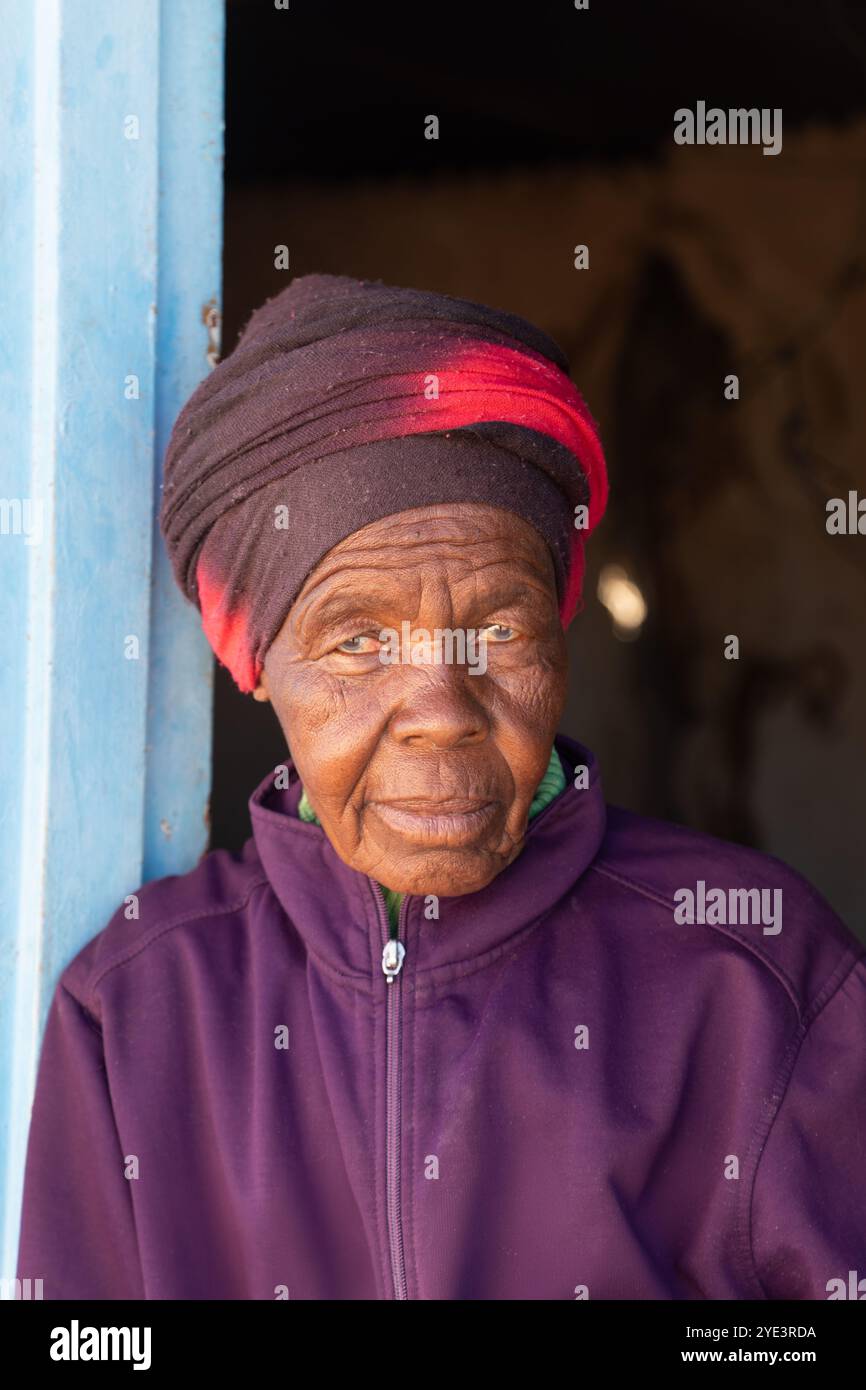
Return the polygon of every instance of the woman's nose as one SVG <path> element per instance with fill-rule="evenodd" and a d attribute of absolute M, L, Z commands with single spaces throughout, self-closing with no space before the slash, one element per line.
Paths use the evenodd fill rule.
<path fill-rule="evenodd" d="M 465 666 L 446 666 L 441 665 L 417 670 L 401 668 L 406 688 L 391 722 L 391 733 L 398 741 L 418 747 L 442 748 L 479 742 L 486 738 L 490 730 L 490 719 L 480 697 L 481 692 L 473 690 L 473 678 Z"/>

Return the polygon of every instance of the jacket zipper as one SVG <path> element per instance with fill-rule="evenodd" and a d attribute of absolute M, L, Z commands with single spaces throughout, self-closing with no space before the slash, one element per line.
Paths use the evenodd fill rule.
<path fill-rule="evenodd" d="M 383 911 L 383 925 L 386 929 L 382 959 L 382 966 L 387 988 L 386 1011 L 386 1204 L 389 1250 L 395 1299 L 404 1300 L 408 1298 L 406 1280 L 401 1214 L 401 1127 L 400 1104 L 401 1063 L 401 1020 L 402 986 L 399 978 L 405 955 L 405 946 L 399 938 L 399 928 L 405 921 L 407 897 L 402 899 L 397 925 L 389 928 L 384 896 L 380 886 L 376 884 Z"/>

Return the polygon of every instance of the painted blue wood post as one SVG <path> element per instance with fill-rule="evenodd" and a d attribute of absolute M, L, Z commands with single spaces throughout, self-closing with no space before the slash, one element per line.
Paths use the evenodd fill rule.
<path fill-rule="evenodd" d="M 160 458 L 175 414 L 208 367 L 220 287 L 224 0 L 35 0 L 0 0 L 0 134 L 0 595 L 0 1201 L 0 1279 L 14 1276 L 25 1146 L 42 1029 L 61 968 L 143 881 L 192 867 L 205 847 L 210 762 L 212 661 L 195 612 L 174 590 L 156 529 Z"/>

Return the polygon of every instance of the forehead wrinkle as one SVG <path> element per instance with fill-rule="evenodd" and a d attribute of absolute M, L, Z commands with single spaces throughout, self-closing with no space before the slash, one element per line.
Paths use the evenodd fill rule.
<path fill-rule="evenodd" d="M 360 569 L 349 573 L 343 569 L 320 577 L 312 588 L 299 599 L 295 606 L 298 631 L 304 633 L 312 622 L 325 621 L 342 613 L 348 616 L 352 609 L 367 610 L 383 606 L 383 610 L 399 601 L 399 596 L 405 592 L 405 578 L 390 572 L 383 577 L 382 572 Z M 369 580 L 369 587 L 362 581 Z"/>
<path fill-rule="evenodd" d="M 511 572 L 505 575 L 490 577 L 489 583 L 479 583 L 477 573 L 465 576 L 463 581 L 454 585 L 455 598 L 465 606 L 484 604 L 491 608 L 506 607 L 526 600 L 529 591 L 533 605 L 540 599 L 545 602 L 555 601 L 555 588 L 534 575 L 518 575 Z M 471 584 L 471 596 L 464 596 L 463 591 Z"/>
<path fill-rule="evenodd" d="M 545 546 L 543 539 L 525 519 L 506 509 L 484 505 L 475 509 L 474 504 L 459 504 L 459 512 L 419 509 L 420 515 L 398 514 L 367 526 L 338 543 L 331 552 L 335 557 L 340 553 L 348 554 L 355 550 L 404 550 L 408 547 L 446 545 L 462 548 L 505 542 L 510 549 L 534 549 Z"/>
<path fill-rule="evenodd" d="M 488 607 L 506 606 L 521 597 L 521 592 L 531 591 L 534 601 L 557 602 L 555 576 L 552 561 L 544 568 L 525 557 L 519 556 L 503 560 L 495 559 L 473 565 L 454 578 L 451 587 L 455 601 L 464 607 L 485 603 Z M 471 592 L 468 596 L 465 591 L 471 587 Z"/>
<path fill-rule="evenodd" d="M 391 581 L 398 583 L 404 612 L 410 603 L 416 611 L 421 589 L 427 586 L 425 572 L 457 561 L 462 571 L 448 578 L 456 593 L 470 582 L 477 592 L 497 582 L 484 572 L 507 566 L 510 574 L 519 573 L 525 585 L 547 598 L 556 592 L 553 558 L 542 538 L 524 531 L 509 536 L 502 525 L 500 534 L 465 534 L 465 527 L 456 535 L 448 523 L 459 523 L 460 518 L 435 516 L 430 520 L 401 520 L 395 528 L 397 536 L 370 534 L 366 527 L 341 541 L 318 563 L 294 605 L 297 631 L 308 629 L 310 619 L 321 616 L 319 593 L 325 585 L 346 590 L 358 605 L 377 606 L 391 601 Z M 511 554 L 489 554 L 491 546 L 500 551 L 503 543 L 509 543 Z M 370 584 L 369 593 L 355 596 L 355 589 Z M 441 535 L 442 528 L 452 534 Z"/>
<path fill-rule="evenodd" d="M 412 534 L 398 539 L 382 540 L 375 543 L 375 549 L 403 551 L 407 549 L 425 548 L 430 550 L 451 549 L 458 551 L 499 548 L 507 550 L 509 555 L 516 553 L 528 556 L 540 550 L 546 550 L 546 546 L 540 535 L 536 546 L 534 536 L 530 538 L 521 532 L 516 535 L 508 533 L 492 534 L 483 529 L 471 534 L 441 534 L 434 529 L 433 533 Z"/>
<path fill-rule="evenodd" d="M 530 577 L 534 576 L 543 580 L 553 573 L 552 558 L 549 564 L 538 563 L 531 557 L 517 554 L 506 557 L 493 557 L 489 559 L 474 562 L 460 578 L 479 578 L 487 571 L 500 568 L 507 570 L 510 577 L 516 571 L 522 571 L 525 575 Z"/>
<path fill-rule="evenodd" d="M 368 539 L 354 551 L 348 547 L 340 553 L 333 552 L 334 567 L 347 562 L 357 565 L 377 561 L 389 567 L 416 562 L 415 552 L 421 551 L 421 560 L 448 559 L 448 551 L 461 553 L 467 551 L 475 552 L 480 549 L 505 542 L 507 538 L 473 537 L 445 537 L 425 535 L 412 536 L 396 539 Z"/>
<path fill-rule="evenodd" d="M 484 551 L 509 539 L 505 537 L 472 537 L 448 538 L 419 536 L 403 540 L 365 540 L 363 545 L 335 547 L 319 564 L 307 581 L 314 589 L 348 569 L 361 573 L 366 569 L 378 573 L 380 568 L 390 573 L 396 566 L 403 567 L 417 563 L 416 556 L 408 557 L 406 551 L 422 551 L 421 562 L 430 564 L 447 560 L 449 547 L 462 553 L 455 558 L 464 559 L 464 552 L 471 552 L 473 559 L 472 568 L 476 570 L 495 565 L 523 564 L 541 574 L 552 562 L 542 541 L 538 556 L 533 555 L 528 545 L 518 544 L 510 547 L 507 555 L 493 555 L 486 559 L 477 558 Z"/>
<path fill-rule="evenodd" d="M 471 584 L 476 598 L 484 598 L 485 591 L 515 587 L 516 581 L 546 598 L 555 592 L 552 562 L 544 568 L 528 556 L 480 559 L 476 555 L 458 574 L 447 575 L 439 557 L 425 557 L 417 563 L 410 562 L 399 572 L 388 566 L 382 568 L 370 566 L 370 556 L 361 557 L 317 577 L 313 588 L 299 599 L 297 615 L 299 629 L 303 632 L 311 621 L 329 618 L 328 605 L 386 610 L 395 606 L 404 613 L 409 606 L 416 610 L 422 597 L 434 584 L 453 591 L 456 598 Z M 496 570 L 508 572 L 497 576 Z"/>

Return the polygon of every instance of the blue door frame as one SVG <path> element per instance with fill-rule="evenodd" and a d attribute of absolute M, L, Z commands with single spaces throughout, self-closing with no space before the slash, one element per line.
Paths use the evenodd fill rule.
<path fill-rule="evenodd" d="M 53 990 L 62 967 L 143 881 L 191 868 L 206 847 L 210 761 L 212 659 L 194 609 L 175 590 L 156 526 L 162 453 L 176 412 L 212 364 L 221 287 L 224 0 L 0 0 L 0 122 L 3 156 L 0 166 L 0 631 L 0 1213 L 0 1280 L 15 1274 L 25 1148 L 42 1031 Z"/>

